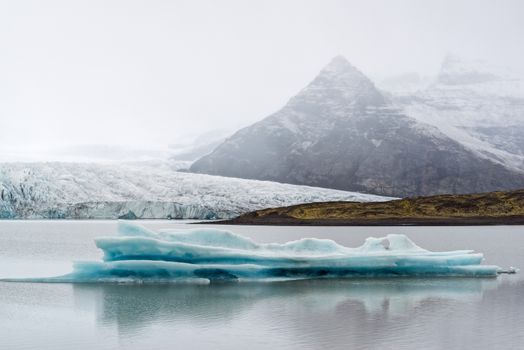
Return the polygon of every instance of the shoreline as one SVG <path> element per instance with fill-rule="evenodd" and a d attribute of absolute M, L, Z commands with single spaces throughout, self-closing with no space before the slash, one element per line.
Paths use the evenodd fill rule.
<path fill-rule="evenodd" d="M 513 191 L 457 195 L 439 195 L 399 199 L 383 202 L 329 202 L 307 203 L 291 206 L 264 209 L 244 214 L 232 219 L 217 222 L 217 224 L 244 225 L 284 225 L 307 226 L 474 226 L 505 225 L 524 225 L 524 189 Z"/>
<path fill-rule="evenodd" d="M 240 217 L 235 219 L 216 221 L 212 224 L 221 225 L 231 225 L 284 226 L 484 226 L 507 225 L 524 225 L 524 216 L 512 216 L 508 217 L 460 217 L 438 218 L 395 218 L 373 219 L 299 219 L 288 217 L 275 217 L 253 218 Z M 206 224 L 206 222 L 199 221 L 192 224 Z"/>

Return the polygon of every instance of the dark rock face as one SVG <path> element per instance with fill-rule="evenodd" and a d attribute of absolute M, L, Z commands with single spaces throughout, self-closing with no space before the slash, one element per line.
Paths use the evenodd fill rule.
<path fill-rule="evenodd" d="M 267 180 L 396 196 L 411 196 L 450 193 L 471 193 L 524 187 L 524 174 L 510 170 L 501 165 L 480 157 L 435 128 L 407 116 L 393 105 L 374 85 L 370 80 L 341 57 L 337 57 L 304 89 L 279 111 L 261 121 L 239 131 L 220 145 L 210 154 L 201 158 L 192 165 L 191 171 L 225 176 Z"/>

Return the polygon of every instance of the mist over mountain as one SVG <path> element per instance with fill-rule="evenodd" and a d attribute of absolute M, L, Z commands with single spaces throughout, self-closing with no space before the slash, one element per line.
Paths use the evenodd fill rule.
<path fill-rule="evenodd" d="M 204 133 L 195 138 L 191 143 L 181 144 L 174 144 L 170 145 L 171 154 L 170 159 L 176 161 L 194 161 L 201 157 L 210 153 L 220 144 L 224 141 L 226 137 L 233 133 L 230 130 L 216 129 Z"/>
<path fill-rule="evenodd" d="M 373 80 L 376 82 L 377 87 L 381 89 L 383 93 L 399 97 L 400 96 L 409 96 L 427 88 L 434 81 L 434 77 L 419 74 L 415 72 L 406 72 L 406 73 L 387 76 L 385 77 L 378 77 Z"/>
<path fill-rule="evenodd" d="M 191 171 L 209 174 L 301 184 L 398 196 L 413 196 L 446 193 L 467 193 L 519 188 L 524 186 L 524 176 L 520 159 L 521 141 L 517 134 L 507 138 L 513 126 L 521 126 L 522 113 L 519 95 L 509 97 L 505 91 L 517 89 L 519 82 L 484 70 L 479 64 L 470 66 L 450 57 L 445 60 L 436 82 L 420 92 L 402 97 L 382 92 L 373 82 L 343 57 L 339 55 L 329 63 L 312 82 L 295 96 L 279 111 L 229 137 L 210 154 L 201 158 L 191 166 Z M 497 130 L 491 126 L 502 128 L 500 136 L 489 135 Z"/>

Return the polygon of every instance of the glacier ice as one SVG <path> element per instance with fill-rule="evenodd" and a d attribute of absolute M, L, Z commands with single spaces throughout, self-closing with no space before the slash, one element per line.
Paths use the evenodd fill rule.
<path fill-rule="evenodd" d="M 345 191 L 294 185 L 265 181 L 250 180 L 180 172 L 175 171 L 171 163 L 165 162 L 103 163 L 0 163 L 0 219 L 115 219 L 119 218 L 162 219 L 228 219 L 247 212 L 272 207 L 288 206 L 302 203 L 332 201 L 385 201 L 393 198 Z"/>
<path fill-rule="evenodd" d="M 355 248 L 344 247 L 329 239 L 306 238 L 281 244 L 277 243 L 259 244 L 250 239 L 227 231 L 210 228 L 201 228 L 189 230 L 166 230 L 155 232 L 138 225 L 120 221 L 118 236 L 96 238 L 96 244 L 104 253 L 103 261 L 76 262 L 72 273 L 61 276 L 45 278 L 23 279 L 24 281 L 43 282 L 189 282 L 207 283 L 217 281 L 268 281 L 319 278 L 430 276 L 483 277 L 495 277 L 500 270 L 498 266 L 480 265 L 484 255 L 468 250 L 441 252 L 432 252 L 419 247 L 404 235 L 390 234 L 382 238 L 367 238 L 362 246 Z"/>

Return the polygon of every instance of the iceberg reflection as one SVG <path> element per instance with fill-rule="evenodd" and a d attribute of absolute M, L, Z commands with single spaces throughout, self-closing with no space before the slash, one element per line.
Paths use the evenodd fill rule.
<path fill-rule="evenodd" d="M 291 315 L 306 313 L 311 315 L 332 314 L 341 310 L 353 316 L 370 317 L 374 315 L 386 318 L 407 315 L 415 309 L 428 301 L 477 302 L 481 300 L 484 292 L 498 288 L 499 283 L 496 279 L 446 278 L 419 279 L 405 278 L 396 279 L 332 280 L 305 280 L 266 284 L 256 283 L 197 285 L 191 284 L 168 285 L 150 284 L 145 285 L 101 284 L 74 284 L 74 294 L 78 304 L 88 304 L 96 301 L 102 303 L 96 306 L 98 323 L 116 323 L 121 331 L 130 331 L 153 324 L 169 322 L 210 326 L 241 318 L 252 309 L 258 309 L 257 314 L 261 317 L 268 313 L 285 311 Z"/>

